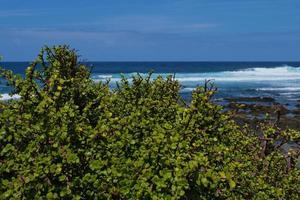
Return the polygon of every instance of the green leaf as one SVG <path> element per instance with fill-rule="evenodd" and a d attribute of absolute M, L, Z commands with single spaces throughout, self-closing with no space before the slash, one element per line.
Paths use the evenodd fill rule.
<path fill-rule="evenodd" d="M 229 183 L 230 189 L 234 189 L 236 187 L 236 183 L 232 180 L 230 178 Z"/>

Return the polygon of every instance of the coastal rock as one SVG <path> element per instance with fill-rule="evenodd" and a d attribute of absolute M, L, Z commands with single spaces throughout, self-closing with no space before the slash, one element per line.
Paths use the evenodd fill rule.
<path fill-rule="evenodd" d="M 258 102 L 275 102 L 275 99 L 271 97 L 237 97 L 233 98 L 225 98 L 225 100 L 232 102 L 255 102 L 253 103 Z"/>
<path fill-rule="evenodd" d="M 279 148 L 284 155 L 287 156 L 289 152 L 297 152 L 295 151 L 299 150 L 300 145 L 298 143 L 290 141 L 291 142 L 288 142 L 280 146 L 280 148 Z"/>
<path fill-rule="evenodd" d="M 298 169 L 300 169 L 300 155 L 299 155 L 296 161 L 295 167 Z"/>
<path fill-rule="evenodd" d="M 284 144 L 279 148 L 284 155 L 287 156 L 288 156 L 289 151 L 291 153 L 298 153 L 296 152 L 300 150 L 300 145 L 298 143 L 290 141 L 291 142 L 288 142 Z M 300 169 L 300 156 L 299 154 L 295 161 L 295 167 L 298 169 Z"/>

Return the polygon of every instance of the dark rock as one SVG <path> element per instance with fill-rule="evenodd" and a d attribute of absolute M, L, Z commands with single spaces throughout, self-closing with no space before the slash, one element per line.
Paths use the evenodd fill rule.
<path fill-rule="evenodd" d="M 298 169 L 300 169 L 300 154 L 296 160 L 295 168 L 296 167 Z"/>
<path fill-rule="evenodd" d="M 290 141 L 291 142 L 288 142 L 280 146 L 280 148 L 279 148 L 284 155 L 287 156 L 289 152 L 294 152 L 298 150 L 299 150 L 300 145 L 298 143 Z"/>
<path fill-rule="evenodd" d="M 268 102 L 272 103 L 270 102 L 275 102 L 275 99 L 271 97 L 238 97 L 234 98 L 225 98 L 225 100 L 232 102 Z"/>

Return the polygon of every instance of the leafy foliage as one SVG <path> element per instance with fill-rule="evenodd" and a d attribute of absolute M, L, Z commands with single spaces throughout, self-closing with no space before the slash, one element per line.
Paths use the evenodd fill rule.
<path fill-rule="evenodd" d="M 52 48 L 44 47 L 35 61 L 27 68 L 25 79 L 9 71 L 1 69 L 1 74 L 21 97 L 18 101 L 1 102 L 0 127 L 0 199 L 158 199 L 299 199 L 300 172 L 292 166 L 287 169 L 286 158 L 276 149 L 267 152 L 267 146 L 271 146 L 279 138 L 298 140 L 300 134 L 294 131 L 276 132 L 275 128 L 262 124 L 262 138 L 247 127 L 240 128 L 231 120 L 231 116 L 223 111 L 222 107 L 210 102 L 215 90 L 206 85 L 195 90 L 190 104 L 186 105 L 179 96 L 180 84 L 172 77 L 151 79 L 151 73 L 148 77 L 134 76 L 132 82 L 124 77 L 115 90 L 110 90 L 107 83 L 96 83 L 91 80 L 88 68 L 78 62 L 76 52 L 67 46 L 56 46 Z M 262 146 L 270 138 L 268 145 Z"/>

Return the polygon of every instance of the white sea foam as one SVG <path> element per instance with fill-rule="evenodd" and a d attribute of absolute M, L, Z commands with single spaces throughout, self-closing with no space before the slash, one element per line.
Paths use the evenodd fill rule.
<path fill-rule="evenodd" d="M 176 76 L 178 81 L 185 82 L 189 82 L 202 81 L 206 79 L 214 80 L 217 82 L 241 82 L 264 81 L 275 81 L 296 80 L 300 80 L 300 68 L 298 68 L 287 66 L 271 68 L 253 68 L 242 70 L 234 71 L 212 72 L 208 73 L 186 74 L 179 74 Z"/>
<path fill-rule="evenodd" d="M 12 96 L 6 93 L 5 94 L 1 94 L 0 100 L 4 100 L 5 102 L 5 100 L 18 99 L 20 98 L 20 96 L 15 94 L 16 95 L 12 95 Z"/>
<path fill-rule="evenodd" d="M 191 92 L 197 88 L 194 87 L 188 87 L 181 89 L 181 92 Z"/>
<path fill-rule="evenodd" d="M 183 83 L 186 82 L 202 82 L 205 80 L 213 80 L 216 82 L 251 82 L 255 81 L 259 82 L 264 81 L 287 81 L 300 80 L 300 67 L 282 66 L 281 67 L 267 68 L 251 68 L 233 71 L 208 72 L 202 73 L 179 73 L 175 74 L 175 79 Z M 110 78 L 111 82 L 116 82 L 121 80 L 120 75 L 116 74 L 112 74 L 108 75 L 100 74 L 102 75 L 97 75 L 92 78 L 96 81 L 102 81 L 105 79 Z M 173 74 L 164 73 L 158 74 L 160 73 L 154 73 L 151 78 L 155 78 L 160 75 L 166 77 Z M 130 78 L 137 73 L 133 73 L 123 74 L 130 79 Z M 147 76 L 147 74 L 140 73 L 141 76 Z"/>
<path fill-rule="evenodd" d="M 109 74 L 103 74 L 101 75 L 96 75 L 95 79 L 96 78 L 101 79 L 108 79 L 113 77 L 113 75 Z"/>
<path fill-rule="evenodd" d="M 280 96 L 288 97 L 292 97 L 299 96 L 300 95 L 300 91 L 298 92 L 288 92 L 280 93 Z"/>
<path fill-rule="evenodd" d="M 93 75 L 92 78 L 95 82 L 97 82 L 109 80 L 112 82 L 117 82 L 121 80 L 121 78 L 119 77 L 114 77 L 114 75 L 112 74 L 95 74 L 97 75 Z M 115 76 L 119 76 L 117 73 Z"/>
<path fill-rule="evenodd" d="M 279 88 L 258 88 L 255 90 L 260 91 L 278 91 L 282 92 L 289 91 L 300 91 L 300 87 L 281 87 Z"/>

